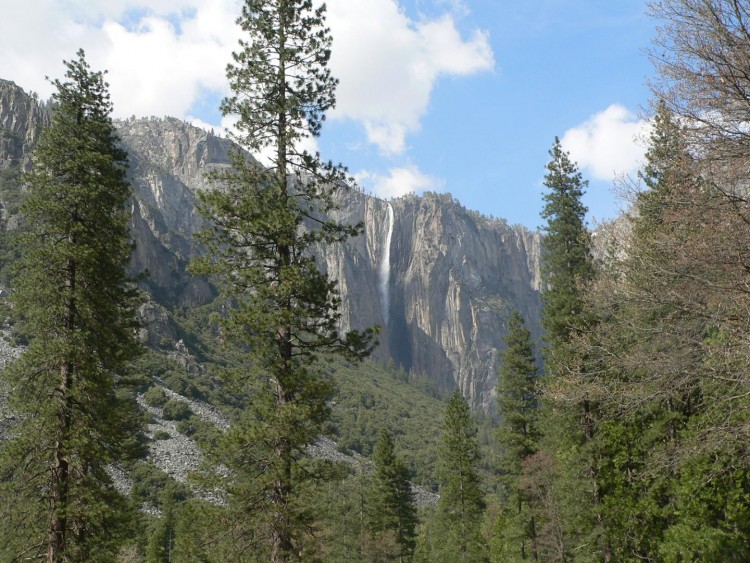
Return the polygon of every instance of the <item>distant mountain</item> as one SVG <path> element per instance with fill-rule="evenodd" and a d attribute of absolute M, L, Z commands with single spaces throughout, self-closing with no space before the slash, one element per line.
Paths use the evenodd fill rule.
<path fill-rule="evenodd" d="M 318 249 L 319 264 L 338 280 L 343 300 L 343 328 L 382 325 L 381 344 L 375 357 L 402 367 L 413 379 L 428 380 L 436 388 L 447 392 L 458 386 L 474 408 L 494 412 L 494 389 L 502 343 L 511 311 L 516 307 L 525 316 L 534 336 L 538 339 L 540 307 L 539 284 L 540 234 L 465 209 L 449 195 L 406 196 L 388 202 L 351 189 L 340 194 L 340 219 L 365 223 L 365 233 L 348 244 Z M 131 203 L 133 235 L 136 245 L 132 266 L 133 272 L 149 271 L 144 285 L 163 308 L 197 306 L 211 301 L 216 293 L 206 279 L 194 277 L 185 271 L 190 259 L 199 249 L 192 237 L 204 222 L 195 210 L 196 192 L 212 188 L 204 176 L 207 169 L 229 166 L 230 141 L 173 118 L 128 119 L 117 124 L 124 146 L 130 154 L 130 173 L 135 193 Z M 49 121 L 49 109 L 11 82 L 0 80 L 0 172 L 29 167 L 29 156 L 40 131 Z M 147 318 L 163 329 L 169 323 L 150 306 Z M 17 184 L 4 183 L 0 195 L 6 199 Z M 13 222 L 6 208 L 3 227 L 12 228 Z"/>

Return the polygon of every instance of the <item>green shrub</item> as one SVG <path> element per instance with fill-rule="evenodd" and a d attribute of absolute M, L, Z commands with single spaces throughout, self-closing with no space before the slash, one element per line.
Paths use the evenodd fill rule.
<path fill-rule="evenodd" d="M 184 420 L 179 421 L 176 427 L 177 431 L 189 437 L 193 435 L 197 430 L 196 420 L 194 416 Z"/>
<path fill-rule="evenodd" d="M 184 484 L 178 483 L 171 477 L 148 462 L 140 461 L 133 466 L 130 474 L 133 484 L 131 495 L 138 503 L 146 502 L 160 508 L 163 506 L 163 501 L 167 494 L 177 500 L 182 500 L 188 497 L 188 491 Z"/>
<path fill-rule="evenodd" d="M 170 389 L 183 396 L 204 401 L 207 400 L 207 392 L 211 389 L 204 385 L 199 386 L 201 382 L 191 380 L 189 375 L 183 372 L 173 371 L 168 371 L 163 378 L 165 383 Z"/>
<path fill-rule="evenodd" d="M 154 440 L 165 440 L 171 438 L 171 436 L 167 431 L 161 430 L 159 430 L 155 432 L 154 436 Z"/>
<path fill-rule="evenodd" d="M 165 392 L 162 388 L 158 387 L 152 387 L 144 394 L 144 399 L 147 404 L 153 407 L 161 407 L 165 405 L 168 401 L 167 396 Z"/>
<path fill-rule="evenodd" d="M 222 434 L 220 430 L 216 428 L 213 424 L 196 416 L 192 416 L 188 419 L 179 421 L 177 425 L 177 431 L 189 437 L 201 447 L 209 450 L 217 446 L 219 440 Z"/>
<path fill-rule="evenodd" d="M 188 419 L 192 414 L 190 407 L 185 402 L 173 399 L 169 399 L 163 406 L 163 415 L 165 419 L 170 420 L 180 421 Z"/>
<path fill-rule="evenodd" d="M 151 381 L 149 377 L 141 373 L 133 372 L 135 373 L 130 373 L 122 377 L 119 382 L 119 385 L 137 393 L 145 392 L 151 385 Z"/>
<path fill-rule="evenodd" d="M 139 462 L 134 467 L 130 475 L 133 483 L 133 487 L 131 493 L 134 498 L 141 502 L 149 502 L 157 506 L 159 493 L 165 486 L 170 479 L 168 475 L 149 463 L 143 462 Z"/>
<path fill-rule="evenodd" d="M 153 351 L 154 350 L 146 350 L 145 353 L 135 360 L 133 366 L 135 370 L 149 377 L 161 377 L 175 364 L 163 355 Z"/>

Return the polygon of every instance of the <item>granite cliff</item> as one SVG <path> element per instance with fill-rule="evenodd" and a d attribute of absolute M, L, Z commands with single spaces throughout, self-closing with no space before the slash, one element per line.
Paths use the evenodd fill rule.
<path fill-rule="evenodd" d="M 14 167 L 26 169 L 30 166 L 30 154 L 41 130 L 50 123 L 50 113 L 47 105 L 39 101 L 36 96 L 29 95 L 12 82 L 0 78 L 0 169 L 8 169 Z"/>
<path fill-rule="evenodd" d="M 318 249 L 319 264 L 338 280 L 343 300 L 343 328 L 380 325 L 382 330 L 376 358 L 400 365 L 415 378 L 428 378 L 436 388 L 448 391 L 458 386 L 474 407 L 492 413 L 498 361 L 510 312 L 516 307 L 524 314 L 535 337 L 539 337 L 539 234 L 469 211 L 447 195 L 428 194 L 385 201 L 352 189 L 340 193 L 339 219 L 366 225 L 364 234 L 344 245 Z M 196 306 L 210 301 L 216 295 L 208 282 L 185 272 L 191 256 L 201 251 L 192 238 L 203 222 L 195 210 L 196 193 L 211 187 L 204 174 L 208 169 L 229 166 L 230 141 L 172 118 L 131 119 L 117 123 L 122 142 L 130 156 L 130 175 L 135 190 L 131 204 L 133 235 L 136 245 L 132 266 L 133 272 L 149 271 L 145 284 L 157 302 L 165 306 Z M 10 82 L 0 81 L 0 170 L 28 166 L 28 157 L 39 132 L 49 119 L 49 110 Z"/>
<path fill-rule="evenodd" d="M 449 390 L 458 386 L 473 406 L 490 412 L 494 410 L 493 390 L 496 383 L 498 360 L 503 348 L 502 340 L 511 311 L 517 307 L 526 318 L 535 336 L 539 337 L 539 234 L 479 215 L 464 208 L 449 195 L 408 196 L 388 202 L 352 190 L 342 197 L 341 219 L 365 224 L 365 233 L 344 247 L 323 252 L 326 268 L 338 280 L 344 300 L 344 325 L 355 327 L 377 324 L 382 327 L 381 344 L 375 357 L 393 360 L 417 377 L 428 377 L 438 388 Z"/>

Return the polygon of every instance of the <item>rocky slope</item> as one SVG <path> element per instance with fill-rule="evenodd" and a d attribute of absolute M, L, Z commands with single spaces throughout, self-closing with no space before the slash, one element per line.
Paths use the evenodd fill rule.
<path fill-rule="evenodd" d="M 446 391 L 459 387 L 475 408 L 493 412 L 497 365 L 510 312 L 516 307 L 524 314 L 534 335 L 539 336 L 539 234 L 470 212 L 447 195 L 408 196 L 388 202 L 351 190 L 341 193 L 339 219 L 366 225 L 364 234 L 345 245 L 318 250 L 321 265 L 338 280 L 343 300 L 343 327 L 383 326 L 377 357 L 385 361 L 391 359 L 415 377 L 427 378 L 437 387 Z M 207 280 L 189 275 L 185 269 L 190 257 L 200 251 L 192 238 L 203 222 L 195 210 L 196 194 L 210 187 L 204 172 L 213 168 L 228 166 L 231 142 L 173 118 L 130 119 L 117 124 L 122 141 L 130 156 L 130 173 L 135 193 L 131 202 L 133 234 L 136 244 L 132 270 L 150 272 L 146 284 L 157 303 L 193 307 L 210 301 L 215 295 Z M 11 83 L 0 81 L 0 169 L 27 165 L 29 153 L 41 127 L 48 123 L 48 110 Z"/>
<path fill-rule="evenodd" d="M 6 438 L 7 431 L 13 426 L 16 419 L 15 414 L 8 409 L 7 402 L 7 393 L 8 389 L 0 382 L 0 441 Z M 23 348 L 17 347 L 9 343 L 9 336 L 5 330 L 0 331 L 0 370 L 4 369 L 10 362 L 22 353 Z"/>

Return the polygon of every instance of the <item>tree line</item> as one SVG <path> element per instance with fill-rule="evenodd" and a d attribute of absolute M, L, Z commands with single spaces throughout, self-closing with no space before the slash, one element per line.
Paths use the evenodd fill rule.
<path fill-rule="evenodd" d="M 245 0 L 237 22 L 245 34 L 226 71 L 232 92 L 221 104 L 223 114 L 238 116 L 232 167 L 210 177 L 218 189 L 200 195 L 199 210 L 211 223 L 199 236 L 209 252 L 192 262 L 193 273 L 211 275 L 227 305 L 218 317 L 222 339 L 242 359 L 228 375 L 250 404 L 217 441 L 210 461 L 225 468 L 210 479 L 222 502 L 186 499 L 178 489 L 164 487 L 161 519 L 152 522 L 141 545 L 138 509 L 113 488 L 112 466 L 143 456 L 142 421 L 128 387 L 134 358 L 142 351 L 135 337 L 138 289 L 125 272 L 132 248 L 127 220 L 127 156 L 119 147 L 104 73 L 92 71 L 81 50 L 53 94 L 53 119 L 34 152 L 34 169 L 20 178 L 27 191 L 13 280 L 12 305 L 19 331 L 29 337 L 29 348 L 2 373 L 16 419 L 0 454 L 0 556 L 9 561 L 287 561 L 291 560 L 446 561 L 742 561 L 750 558 L 749 410 L 747 325 L 750 203 L 747 194 L 749 6 L 733 0 L 658 0 L 650 8 L 663 24 L 652 56 L 659 72 L 646 162 L 633 186 L 625 236 L 611 248 L 597 248 L 585 222 L 585 181 L 556 138 L 547 164 L 542 265 L 544 343 L 539 367 L 530 333 L 518 311 L 510 315 L 497 387 L 500 424 L 494 439 L 500 452 L 488 496 L 482 477 L 476 424 L 464 398 L 456 391 L 446 406 L 436 477 L 440 495 L 435 510 L 417 509 L 407 468 L 395 453 L 394 436 L 383 431 L 374 450 L 372 471 L 354 475 L 307 453 L 330 417 L 331 358 L 364 359 L 376 343 L 377 329 L 339 333 L 340 295 L 309 253 L 314 245 L 343 244 L 363 227 L 335 222 L 336 191 L 352 184 L 345 168 L 299 148 L 301 140 L 319 135 L 327 111 L 334 107 L 336 81 L 327 69 L 332 45 L 323 7 L 308 0 Z M 248 154 L 270 152 L 272 164 L 261 168 Z"/>
<path fill-rule="evenodd" d="M 544 373 L 537 390 L 526 392 L 540 402 L 533 421 L 538 438 L 518 456 L 509 441 L 505 450 L 522 463 L 505 474 L 518 476 L 505 495 L 516 495 L 519 519 L 498 519 L 501 560 L 588 561 L 744 561 L 750 558 L 750 460 L 748 456 L 747 297 L 748 268 L 747 103 L 750 6 L 743 2 L 716 0 L 659 0 L 649 7 L 662 24 L 651 56 L 658 71 L 646 160 L 637 178 L 622 183 L 631 204 L 614 245 L 596 245 L 584 225 L 585 209 L 580 201 L 586 183 L 556 140 L 548 167 L 543 268 Z M 509 411 L 520 417 L 520 403 Z"/>

